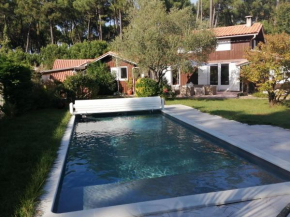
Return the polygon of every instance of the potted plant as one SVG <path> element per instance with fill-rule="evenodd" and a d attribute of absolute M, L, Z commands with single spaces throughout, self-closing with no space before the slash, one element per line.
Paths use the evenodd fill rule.
<path fill-rule="evenodd" d="M 127 95 L 132 95 L 133 93 L 133 80 L 134 79 L 130 78 L 129 79 L 126 84 L 127 84 Z"/>

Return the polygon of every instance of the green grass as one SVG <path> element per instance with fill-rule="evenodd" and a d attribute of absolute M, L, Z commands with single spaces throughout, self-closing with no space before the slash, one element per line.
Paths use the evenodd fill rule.
<path fill-rule="evenodd" d="M 218 115 L 231 120 L 235 120 L 243 123 L 252 124 L 261 124 L 277 126 L 290 129 L 290 108 L 284 105 L 278 105 L 273 107 L 269 107 L 268 101 L 261 99 L 225 99 L 221 100 L 205 99 L 177 99 L 175 100 L 167 100 L 166 103 L 167 105 L 176 104 L 181 104 L 189 106 L 197 109 L 203 112 L 209 113 L 214 115 Z"/>
<path fill-rule="evenodd" d="M 67 110 L 60 110 L 48 109 L 44 110 L 34 111 L 18 117 L 10 118 L 4 118 L 0 119 L 0 199 L 0 216 L 6 217 L 15 216 L 21 216 L 29 217 L 33 216 L 35 205 L 39 196 L 42 192 L 42 187 L 49 171 L 55 159 L 58 148 L 70 116 Z"/>

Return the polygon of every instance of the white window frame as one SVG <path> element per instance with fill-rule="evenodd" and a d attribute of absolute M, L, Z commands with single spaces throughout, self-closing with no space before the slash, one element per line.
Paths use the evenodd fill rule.
<path fill-rule="evenodd" d="M 231 40 L 229 39 L 220 39 L 222 40 L 218 40 L 216 48 L 216 51 L 230 51 L 231 49 Z"/>
<path fill-rule="evenodd" d="M 116 75 L 114 76 L 116 76 L 116 80 L 123 81 L 128 81 L 129 72 L 128 71 L 128 67 L 126 66 L 123 66 L 119 67 L 111 67 L 111 73 L 113 73 L 113 71 L 116 71 Z M 121 68 L 126 68 L 127 74 L 127 78 L 121 78 Z"/>

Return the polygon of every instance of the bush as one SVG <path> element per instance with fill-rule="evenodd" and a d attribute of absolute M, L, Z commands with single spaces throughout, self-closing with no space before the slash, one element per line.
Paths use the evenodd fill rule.
<path fill-rule="evenodd" d="M 95 62 L 97 63 L 90 64 L 87 69 L 87 74 L 93 77 L 98 85 L 99 87 L 99 95 L 110 95 L 117 91 L 117 87 L 115 77 L 110 72 L 110 70 L 108 66 L 99 62 Z"/>
<path fill-rule="evenodd" d="M 21 113 L 30 109 L 33 102 L 31 98 L 33 84 L 31 80 L 31 76 L 32 72 L 31 72 L 30 68 L 12 62 L 8 60 L 0 62 L 0 83 L 2 84 L 4 104 L 1 110 L 8 115 L 11 113 L 11 115 Z M 13 108 L 13 111 L 10 112 L 8 108 Z"/>
<path fill-rule="evenodd" d="M 52 107 L 60 109 L 65 107 L 68 101 L 68 98 L 71 99 L 71 95 L 69 90 L 65 89 L 63 83 L 55 81 L 49 81 L 44 83 L 38 82 L 34 82 L 33 85 L 33 92 L 32 97 L 34 104 L 34 109 L 39 109 Z"/>
<path fill-rule="evenodd" d="M 64 87 L 69 90 L 74 94 L 74 99 L 91 99 L 96 97 L 99 91 L 99 87 L 93 76 L 89 75 L 84 75 L 80 73 L 76 74 L 76 75 L 68 77 L 64 82 Z"/>
<path fill-rule="evenodd" d="M 13 50 L 9 49 L 0 49 L 1 58 L 5 58 L 18 64 L 21 64 L 27 66 L 39 66 L 40 62 L 40 56 L 37 54 L 33 54 L 22 52 L 24 51 L 20 48 L 17 48 Z"/>
<path fill-rule="evenodd" d="M 168 82 L 166 78 L 163 78 L 163 79 L 160 86 L 159 93 L 160 96 L 166 99 L 171 98 L 171 99 L 175 98 L 176 95 L 174 91 L 172 91 L 172 89 L 170 85 L 168 85 Z"/>
<path fill-rule="evenodd" d="M 139 97 L 143 97 L 154 96 L 158 95 L 158 87 L 157 82 L 149 78 L 140 78 L 142 79 L 138 79 L 136 83 L 136 89 L 135 87 L 136 95 Z"/>
<path fill-rule="evenodd" d="M 93 41 L 85 41 L 81 43 L 77 43 L 69 47 L 68 45 L 64 43 L 60 46 L 53 44 L 45 46 L 47 47 L 41 48 L 40 54 L 42 63 L 43 63 L 45 68 L 52 68 L 54 63 L 55 59 L 92 59 L 97 57 L 106 52 L 108 45 L 105 41 L 102 41 L 97 40 Z"/>
<path fill-rule="evenodd" d="M 41 62 L 42 62 L 45 68 L 47 68 L 51 69 L 53 66 L 55 59 L 63 59 L 68 58 L 69 48 L 67 44 L 63 44 L 60 46 L 59 46 L 55 44 L 50 44 L 45 47 L 41 48 L 40 54 L 41 58 Z"/>
<path fill-rule="evenodd" d="M 266 94 L 262 92 L 256 92 L 252 94 L 254 97 L 261 98 L 268 98 L 268 94 Z"/>

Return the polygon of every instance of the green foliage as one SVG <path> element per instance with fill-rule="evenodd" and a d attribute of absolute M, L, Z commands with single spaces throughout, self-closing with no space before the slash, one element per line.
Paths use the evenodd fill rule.
<path fill-rule="evenodd" d="M 76 74 L 76 75 L 68 77 L 64 82 L 64 87 L 69 90 L 73 92 L 76 99 L 91 99 L 96 97 L 99 91 L 99 87 L 93 76 L 88 75 L 84 75 L 81 73 Z"/>
<path fill-rule="evenodd" d="M 14 63 L 10 61 L 3 61 L 0 65 L 0 82 L 3 87 L 3 91 L 4 107 L 2 108 L 3 112 L 14 114 L 18 114 L 28 110 L 31 108 L 32 102 L 31 98 L 32 90 L 33 85 L 31 79 L 31 70 L 27 67 Z M 13 108 L 13 112 L 8 111 L 7 108 Z"/>
<path fill-rule="evenodd" d="M 143 0 L 137 1 L 138 6 L 130 12 L 131 16 L 128 28 L 124 30 L 122 37 L 116 38 L 112 45 L 113 49 L 115 50 L 123 56 L 139 64 L 137 65 L 145 71 L 150 71 L 154 73 L 160 83 L 169 65 L 176 65 L 178 68 L 187 63 L 189 58 L 193 58 L 198 62 L 206 61 L 208 54 L 212 52 L 216 45 L 216 39 L 211 31 L 205 30 L 194 31 L 197 26 L 192 22 L 193 18 L 190 8 L 185 8 L 181 10 L 173 9 L 170 13 L 166 13 L 166 10 L 162 2 L 154 0 L 147 1 Z M 177 52 L 181 48 L 183 52 Z"/>
<path fill-rule="evenodd" d="M 126 83 L 127 89 L 129 89 L 129 90 L 133 88 L 133 79 L 131 78 L 130 77 Z"/>
<path fill-rule="evenodd" d="M 160 85 L 161 87 L 159 90 L 159 95 L 164 98 L 167 99 L 174 99 L 176 96 L 175 92 L 171 90 L 173 89 L 170 87 L 172 86 L 168 85 L 168 83 L 167 79 L 164 78 L 162 81 L 162 85 Z"/>
<path fill-rule="evenodd" d="M 0 190 L 0 199 L 1 203 L 0 210 L 1 216 L 10 217 L 31 217 L 35 215 L 35 208 L 38 202 L 38 198 L 43 192 L 42 187 L 46 180 L 49 172 L 54 163 L 61 140 L 71 116 L 67 110 L 46 109 L 42 110 L 28 112 L 20 116 L 12 118 L 5 117 L 0 120 L 0 154 L 1 152 L 0 163 L 1 167 L 0 176 L 1 183 Z"/>
<path fill-rule="evenodd" d="M 276 27 L 277 31 L 281 33 L 284 32 L 290 34 L 290 3 L 288 2 L 280 5 L 279 6 L 276 13 L 276 20 L 277 18 Z"/>
<path fill-rule="evenodd" d="M 137 80 L 135 88 L 136 94 L 139 97 L 146 97 L 159 95 L 158 94 L 159 91 L 157 82 L 152 79 L 148 78 L 142 78 Z"/>
<path fill-rule="evenodd" d="M 40 58 L 38 54 L 31 54 L 23 52 L 21 48 L 16 48 L 15 50 L 7 49 L 0 49 L 0 54 L 1 54 L 3 58 L 4 56 L 8 59 L 14 62 L 28 66 L 39 66 L 40 64 Z"/>
<path fill-rule="evenodd" d="M 77 43 L 70 47 L 69 50 L 68 54 L 68 58 L 73 59 L 92 59 L 97 57 L 101 55 L 107 51 L 108 44 L 104 41 L 95 40 L 93 41 L 85 41 L 81 43 Z"/>
<path fill-rule="evenodd" d="M 42 48 L 40 54 L 42 63 L 44 64 L 45 68 L 52 68 L 55 59 L 92 59 L 97 57 L 107 51 L 107 43 L 104 41 L 85 41 L 82 43 L 77 43 L 69 47 L 67 44 L 63 43 L 63 44 L 59 46 L 54 44 L 49 45 L 46 47 Z"/>
<path fill-rule="evenodd" d="M 90 64 L 87 69 L 87 74 L 93 77 L 98 85 L 99 87 L 99 95 L 110 95 L 116 92 L 116 82 L 115 78 L 110 72 L 110 71 L 109 67 L 105 64 L 99 63 L 101 62 L 95 62 L 97 63 Z"/>
<path fill-rule="evenodd" d="M 167 11 L 170 11 L 170 9 L 175 8 L 181 9 L 187 7 L 191 6 L 191 4 L 190 0 L 161 0 L 164 1 Z"/>
<path fill-rule="evenodd" d="M 266 38 L 267 44 L 261 43 L 253 50 L 248 50 L 246 57 L 249 61 L 250 65 L 243 67 L 241 71 L 241 75 L 245 82 L 251 82 L 255 83 L 260 91 L 267 91 L 270 105 L 272 105 L 285 100 L 290 93 L 290 80 L 289 82 L 290 74 L 290 36 L 285 33 L 281 34 L 269 35 Z"/>
<path fill-rule="evenodd" d="M 268 95 L 262 92 L 256 92 L 252 94 L 254 97 L 261 98 L 267 98 L 268 96 Z"/>
<path fill-rule="evenodd" d="M 41 48 L 40 57 L 41 55 L 41 61 L 45 67 L 51 69 L 53 65 L 55 59 L 59 59 L 68 58 L 69 49 L 67 44 L 63 44 L 60 46 L 53 44 L 52 44 L 45 47 Z"/>
<path fill-rule="evenodd" d="M 63 83 L 55 81 L 54 82 L 50 81 L 45 83 L 43 83 L 39 80 L 33 82 L 33 92 L 32 96 L 31 96 L 34 103 L 33 104 L 33 109 L 55 108 L 61 109 L 65 108 L 66 104 L 70 101 L 71 101 L 72 95 L 71 97 L 72 93 L 69 90 L 65 89 Z"/>

